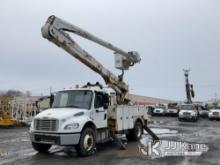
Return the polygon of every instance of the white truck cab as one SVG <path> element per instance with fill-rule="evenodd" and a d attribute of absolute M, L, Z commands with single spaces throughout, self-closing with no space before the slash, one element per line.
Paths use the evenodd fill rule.
<path fill-rule="evenodd" d="M 104 142 L 110 139 L 115 133 L 125 133 L 128 140 L 139 140 L 143 132 L 143 128 L 147 123 L 148 116 L 146 108 L 142 106 L 143 107 L 124 105 L 117 105 L 114 100 L 115 98 L 114 94 L 109 94 L 104 90 L 88 88 L 77 88 L 79 89 L 59 91 L 55 94 L 53 104 L 51 108 L 40 113 L 33 119 L 30 129 L 30 135 L 32 143 L 34 149 L 40 152 L 46 152 L 53 145 L 74 146 L 78 154 L 82 156 L 90 155 L 94 150 L 96 143 Z"/>
<path fill-rule="evenodd" d="M 191 104 L 182 104 L 181 106 L 180 104 L 180 109 L 178 117 L 179 121 L 186 120 L 190 120 L 197 121 L 199 116 L 198 110 L 197 109 L 195 105 Z"/>
<path fill-rule="evenodd" d="M 166 114 L 167 115 L 174 116 L 178 116 L 179 110 L 178 103 L 169 103 L 167 107 Z"/>
<path fill-rule="evenodd" d="M 211 109 L 210 110 L 208 114 L 209 121 L 210 120 L 219 120 L 220 118 L 220 106 L 216 106 L 218 107 L 215 107 Z"/>
<path fill-rule="evenodd" d="M 162 104 L 158 104 L 154 107 L 156 108 L 153 110 L 153 115 L 165 115 L 167 107 L 165 106 L 167 105 Z"/>

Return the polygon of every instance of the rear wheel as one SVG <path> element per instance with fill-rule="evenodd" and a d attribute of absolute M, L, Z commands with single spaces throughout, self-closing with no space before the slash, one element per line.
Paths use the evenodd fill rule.
<path fill-rule="evenodd" d="M 132 130 L 128 130 L 130 131 L 126 134 L 126 138 L 130 141 L 136 141 L 140 140 L 141 137 L 143 132 L 143 128 L 142 123 L 138 121 L 137 123 L 136 121 L 134 128 Z"/>
<path fill-rule="evenodd" d="M 39 152 L 46 152 L 50 149 L 52 145 L 48 144 L 36 143 L 32 142 L 32 145 L 35 150 Z"/>
<path fill-rule="evenodd" d="M 88 156 L 93 154 L 94 152 L 94 151 L 96 144 L 96 140 L 95 131 L 91 128 L 87 127 L 89 128 L 86 128 L 82 131 L 79 143 L 75 148 L 78 155 L 81 156 Z"/>

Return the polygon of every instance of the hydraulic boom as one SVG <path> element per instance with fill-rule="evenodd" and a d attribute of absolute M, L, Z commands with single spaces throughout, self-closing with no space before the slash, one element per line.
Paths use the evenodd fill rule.
<path fill-rule="evenodd" d="M 126 99 L 125 98 L 128 91 L 128 86 L 124 81 L 123 83 L 123 78 L 124 70 L 128 70 L 130 66 L 132 66 L 137 63 L 141 61 L 141 59 L 138 53 L 134 51 L 129 52 L 125 52 L 125 51 L 95 36 L 84 30 L 65 21 L 59 18 L 52 15 L 48 19 L 46 23 L 42 28 L 42 33 L 43 37 L 54 43 L 58 46 L 62 48 L 74 57 L 80 61 L 91 69 L 97 73 L 101 75 L 107 85 L 112 88 L 116 91 L 118 104 L 124 104 Z M 107 69 L 91 55 L 86 51 L 79 46 L 70 36 L 67 32 L 70 32 L 96 43 L 113 51 L 114 51 L 116 61 L 116 68 L 122 70 L 122 75 L 116 76 Z"/>

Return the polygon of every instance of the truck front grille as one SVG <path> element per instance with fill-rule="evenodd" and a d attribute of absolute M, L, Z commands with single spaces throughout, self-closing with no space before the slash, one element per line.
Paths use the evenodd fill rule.
<path fill-rule="evenodd" d="M 186 116 L 190 116 L 190 112 L 183 112 L 183 115 Z"/>
<path fill-rule="evenodd" d="M 219 112 L 213 112 L 214 117 L 215 116 L 219 116 Z"/>
<path fill-rule="evenodd" d="M 58 129 L 58 120 L 54 119 L 35 119 L 34 122 L 34 126 L 35 130 L 40 131 L 57 131 Z"/>

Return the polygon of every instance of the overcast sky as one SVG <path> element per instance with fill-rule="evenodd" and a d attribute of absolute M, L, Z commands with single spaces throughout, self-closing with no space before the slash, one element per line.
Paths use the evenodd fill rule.
<path fill-rule="evenodd" d="M 0 90 L 14 89 L 29 90 L 35 95 L 44 94 L 48 94 L 50 86 L 55 91 L 78 84 L 83 84 L 89 81 L 94 82 L 98 81 L 103 82 L 101 77 L 73 58 L 64 51 L 41 37 L 41 27 L 49 16 L 53 14 L 96 35 L 101 38 L 127 51 L 135 50 L 139 52 L 142 58 L 141 63 L 135 66 L 125 73 L 125 80 L 129 85 L 132 93 L 155 97 L 179 100 L 185 100 L 185 94 L 183 68 L 191 68 L 190 80 L 194 85 L 196 96 L 195 100 L 208 100 L 216 96 L 220 97 L 220 78 L 219 74 L 220 66 L 220 0 L 74 0 L 70 1 L 66 0 L 39 0 L 35 1 L 25 0 L 1 0 L 0 7 Z M 71 36 L 78 41 L 81 45 L 109 69 L 116 74 L 121 73 L 114 68 L 114 59 L 111 51 L 79 38 L 80 37 Z"/>

